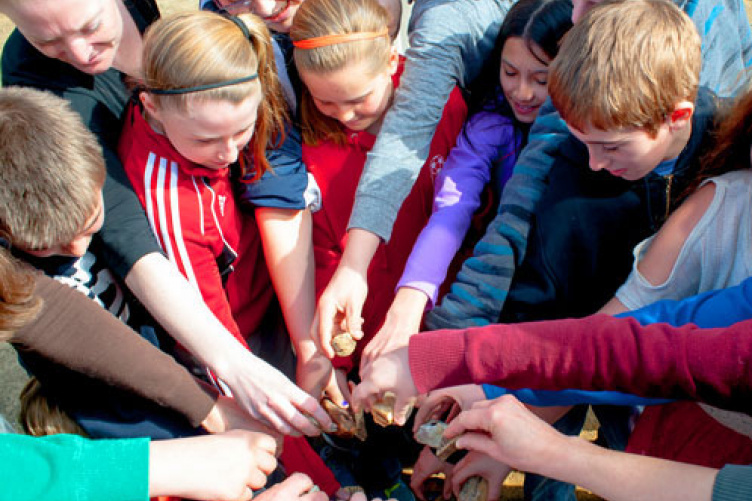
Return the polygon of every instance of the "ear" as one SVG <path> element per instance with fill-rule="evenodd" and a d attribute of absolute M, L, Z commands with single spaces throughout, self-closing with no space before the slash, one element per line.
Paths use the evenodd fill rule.
<path fill-rule="evenodd" d="M 389 74 L 394 75 L 398 69 L 399 63 L 399 53 L 396 47 L 392 46 L 390 50 L 388 65 Z"/>
<path fill-rule="evenodd" d="M 675 105 L 674 110 L 669 117 L 669 125 L 672 130 L 677 131 L 691 124 L 692 117 L 694 112 L 694 104 L 687 101 L 681 101 Z"/>
<path fill-rule="evenodd" d="M 153 97 L 147 92 L 139 92 L 139 98 L 147 113 L 153 117 L 158 120 L 159 111 L 158 107 L 154 101 Z"/>

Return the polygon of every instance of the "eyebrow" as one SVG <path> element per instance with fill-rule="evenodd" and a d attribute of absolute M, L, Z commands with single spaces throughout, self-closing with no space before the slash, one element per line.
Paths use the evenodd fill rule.
<path fill-rule="evenodd" d="M 77 33 L 81 32 L 88 26 L 92 24 L 100 18 L 102 14 L 102 10 L 100 7 L 94 14 L 80 24 L 77 28 L 73 30 L 69 30 L 69 33 Z M 50 44 L 59 41 L 63 36 L 47 39 L 36 39 L 36 42 L 40 44 Z"/>
<path fill-rule="evenodd" d="M 234 135 L 241 133 L 247 130 L 252 127 L 254 127 L 258 120 L 256 117 L 254 120 L 244 127 L 243 127 L 232 133 Z M 215 139 L 221 137 L 225 136 L 203 136 L 199 134 L 195 134 L 193 139 L 206 140 L 210 140 Z"/>

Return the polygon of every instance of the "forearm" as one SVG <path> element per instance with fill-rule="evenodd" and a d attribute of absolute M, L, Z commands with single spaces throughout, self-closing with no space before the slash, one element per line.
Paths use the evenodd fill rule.
<path fill-rule="evenodd" d="M 433 309 L 426 317 L 426 324 L 429 329 L 456 328 L 489 324 L 497 322 L 505 302 L 516 270 L 524 258 L 527 248 L 527 240 L 535 210 L 547 186 L 547 179 L 559 147 L 568 135 L 567 127 L 549 101 L 542 110 L 531 131 L 528 143 L 517 162 L 512 176 L 508 181 L 502 193 L 497 216 L 488 226 L 485 235 L 473 250 L 473 255 L 464 264 L 449 292 L 438 307 Z"/>
<path fill-rule="evenodd" d="M 667 501 L 709 501 L 712 496 L 713 486 L 718 470 L 687 464 L 603 449 L 578 437 L 568 437 L 553 446 L 558 449 L 551 452 L 545 461 L 541 460 L 534 472 L 542 475 L 582 486 L 611 501 L 632 501 L 660 499 Z"/>
<path fill-rule="evenodd" d="M 340 262 L 340 267 L 347 267 L 357 272 L 365 277 L 372 259 L 381 243 L 381 239 L 376 234 L 361 228 L 351 228 L 348 232 L 348 240 Z"/>
<path fill-rule="evenodd" d="M 152 253 L 141 258 L 126 277 L 126 284 L 167 332 L 179 342 L 202 363 L 214 370 L 221 377 L 225 377 L 235 367 L 247 360 L 252 354 L 242 346 L 213 314 L 206 305 L 199 294 L 167 259 L 160 254 Z"/>
<path fill-rule="evenodd" d="M 618 390 L 650 397 L 695 399 L 733 410 L 749 410 L 749 405 L 745 396 L 752 392 L 749 364 L 740 361 L 752 360 L 750 321 L 741 323 L 727 329 L 700 329 L 691 324 L 677 329 L 661 323 L 643 327 L 633 320 L 597 315 L 583 319 L 554 321 L 511 325 L 497 325 L 463 331 L 439 331 L 423 333 L 411 338 L 409 351 L 411 372 L 417 388 L 422 392 L 439 387 L 468 383 L 493 383 L 510 388 L 532 387 L 553 390 L 569 388 L 593 390 Z"/>
<path fill-rule="evenodd" d="M 273 285 L 280 303 L 287 327 L 297 353 L 312 349 L 311 327 L 315 310 L 314 263 L 311 233 L 312 229 L 311 214 L 309 210 L 295 211 L 286 209 L 258 208 L 256 214 L 266 257 Z"/>
<path fill-rule="evenodd" d="M 109 313 L 82 294 L 50 279 L 39 275 L 35 293 L 45 301 L 43 308 L 35 320 L 16 332 L 11 340 L 20 349 L 29 350 L 78 372 L 133 392 L 185 415 L 193 426 L 198 426 L 206 418 L 216 399 L 216 392 L 201 384 L 171 357 L 154 347 Z"/>

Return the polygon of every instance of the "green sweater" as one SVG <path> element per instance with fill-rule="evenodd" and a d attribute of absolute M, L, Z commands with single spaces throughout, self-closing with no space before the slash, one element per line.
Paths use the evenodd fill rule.
<path fill-rule="evenodd" d="M 91 440 L 73 435 L 57 435 L 39 438 L 22 435 L 6 434 L 0 436 L 0 501 L 148 501 L 148 489 L 149 439 L 104 440 Z"/>

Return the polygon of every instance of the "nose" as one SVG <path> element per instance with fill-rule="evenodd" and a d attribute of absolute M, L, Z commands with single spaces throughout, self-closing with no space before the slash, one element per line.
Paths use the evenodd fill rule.
<path fill-rule="evenodd" d="M 346 123 L 350 121 L 354 118 L 355 113 L 353 108 L 348 106 L 339 106 L 336 111 L 334 118 L 335 118 L 342 123 Z"/>
<path fill-rule="evenodd" d="M 594 171 L 599 171 L 604 169 L 608 166 L 609 162 L 606 157 L 596 152 L 594 148 L 589 148 L 589 167 Z"/>
<path fill-rule="evenodd" d="M 234 139 L 230 138 L 222 143 L 220 148 L 217 153 L 217 157 L 220 161 L 229 163 L 233 163 L 237 160 L 239 152 L 238 144 L 236 143 Z"/>
<path fill-rule="evenodd" d="M 276 12 L 277 8 L 277 0 L 255 0 L 251 2 L 251 9 L 254 14 L 260 17 L 270 17 Z"/>
<path fill-rule="evenodd" d="M 70 60 L 70 62 L 82 65 L 88 64 L 91 56 L 91 45 L 82 37 L 75 37 L 68 42 L 66 46 L 66 51 Z"/>
<path fill-rule="evenodd" d="M 62 250 L 66 255 L 75 257 L 79 258 L 83 256 L 86 252 L 89 246 L 92 237 L 80 237 L 75 239 L 68 244 L 63 246 Z"/>
<path fill-rule="evenodd" d="M 515 96 L 518 101 L 526 102 L 532 100 L 534 96 L 533 88 L 528 81 L 524 78 L 522 78 L 516 91 Z"/>

